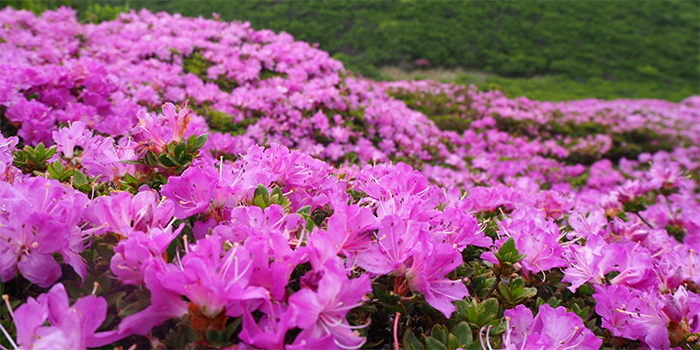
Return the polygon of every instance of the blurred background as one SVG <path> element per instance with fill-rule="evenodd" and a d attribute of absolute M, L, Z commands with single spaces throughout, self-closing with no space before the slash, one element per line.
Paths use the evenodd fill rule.
<path fill-rule="evenodd" d="M 501 89 L 510 97 L 526 96 L 538 100 L 560 100 L 590 98 L 655 98 L 677 101 L 694 94 L 700 94 L 700 2 L 694 0 L 638 1 L 426 1 L 404 0 L 364 1 L 274 1 L 252 0 L 243 1 L 123 0 L 1 0 L 0 5 L 26 9 L 37 13 L 62 6 L 70 6 L 76 9 L 82 22 L 96 22 L 117 18 L 118 12 L 145 9 L 209 18 L 216 12 L 226 21 L 249 21 L 254 28 L 288 32 L 298 40 L 316 43 L 356 74 L 378 80 L 427 79 L 476 85 L 482 90 Z"/>

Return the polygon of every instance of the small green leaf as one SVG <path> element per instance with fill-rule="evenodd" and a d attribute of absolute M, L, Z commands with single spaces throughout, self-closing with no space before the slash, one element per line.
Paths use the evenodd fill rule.
<path fill-rule="evenodd" d="M 112 306 L 116 304 L 118 300 L 122 300 L 126 295 L 127 293 L 124 291 L 120 291 L 108 295 L 105 297 L 108 306 Z"/>
<path fill-rule="evenodd" d="M 38 155 L 43 156 L 46 149 L 44 144 L 42 143 L 44 142 L 40 142 L 33 150 L 36 155 Z"/>
<path fill-rule="evenodd" d="M 459 341 L 457 337 L 453 334 L 449 334 L 448 338 L 448 342 L 447 344 L 449 349 L 451 350 L 455 350 L 461 347 L 462 347 L 462 345 Z"/>
<path fill-rule="evenodd" d="M 425 346 L 417 339 L 415 335 L 411 330 L 407 330 L 404 335 L 403 340 L 403 347 L 407 350 L 425 350 Z"/>
<path fill-rule="evenodd" d="M 50 175 L 53 179 L 59 179 L 63 173 L 63 166 L 60 161 L 55 161 L 57 162 L 52 163 L 47 169 Z"/>
<path fill-rule="evenodd" d="M 47 159 L 51 159 L 49 158 L 53 157 L 57 150 L 57 147 L 55 146 L 53 146 L 47 150 L 45 154 L 45 158 Z"/>
<path fill-rule="evenodd" d="M 144 161 L 146 165 L 153 167 L 157 167 L 159 165 L 159 161 L 157 160 L 156 156 L 152 151 L 148 151 L 146 154 L 145 159 Z"/>
<path fill-rule="evenodd" d="M 191 152 L 195 151 L 196 136 L 197 135 L 193 134 L 188 138 L 187 143 L 187 152 L 189 153 L 193 153 Z"/>
<path fill-rule="evenodd" d="M 218 331 L 212 329 L 207 332 L 206 337 L 208 342 L 217 344 L 221 342 L 222 340 L 222 334 Z"/>
<path fill-rule="evenodd" d="M 139 184 L 139 181 L 134 177 L 130 174 L 129 173 L 125 174 L 125 180 L 127 183 L 127 184 L 135 186 Z"/>
<path fill-rule="evenodd" d="M 454 335 L 458 340 L 461 346 L 470 345 L 473 341 L 471 330 L 466 322 L 460 322 L 453 330 L 451 335 Z"/>
<path fill-rule="evenodd" d="M 206 134 L 204 134 L 197 137 L 194 151 L 196 151 L 203 147 L 207 140 L 208 140 L 208 135 Z"/>
<path fill-rule="evenodd" d="M 311 206 L 309 205 L 302 207 L 297 210 L 297 214 L 298 214 L 303 217 L 307 217 L 308 218 L 311 212 Z"/>
<path fill-rule="evenodd" d="M 259 196 L 261 197 L 265 204 L 269 203 L 269 193 L 267 187 L 261 184 L 259 184 L 255 190 L 254 193 L 254 198 L 256 198 Z"/>
<path fill-rule="evenodd" d="M 179 142 L 175 148 L 174 152 L 173 152 L 176 158 L 181 158 L 184 153 L 185 155 L 186 151 L 186 144 L 183 142 Z"/>
<path fill-rule="evenodd" d="M 73 173 L 73 183 L 74 187 L 78 188 L 88 184 L 88 180 L 86 176 L 79 170 L 75 170 Z"/>
<path fill-rule="evenodd" d="M 253 203 L 257 206 L 263 209 L 267 208 L 266 202 L 264 199 L 262 195 L 259 195 L 254 198 Z"/>
<path fill-rule="evenodd" d="M 434 325 L 431 332 L 431 336 L 436 339 L 443 344 L 447 344 L 447 334 L 441 325 L 435 324 L 437 325 Z"/>
<path fill-rule="evenodd" d="M 426 347 L 431 350 L 448 350 L 448 349 L 443 343 L 436 339 L 432 337 L 427 337 L 426 340 Z"/>
<path fill-rule="evenodd" d="M 510 238 L 503 243 L 499 249 L 498 253 L 494 253 L 499 261 L 500 265 L 512 265 L 522 260 L 526 255 L 521 255 L 516 247 L 514 240 L 511 236 Z"/>

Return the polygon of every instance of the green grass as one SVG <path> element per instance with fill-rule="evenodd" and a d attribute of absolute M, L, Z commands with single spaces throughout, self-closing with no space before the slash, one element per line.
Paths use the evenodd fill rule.
<path fill-rule="evenodd" d="M 159 0 L 155 1 L 131 1 L 132 8 L 144 7 L 158 11 L 179 12 L 185 15 L 211 17 L 212 12 L 220 13 L 225 20 L 249 20 L 254 28 L 289 32 L 300 40 L 318 44 L 332 55 L 343 53 L 345 62 L 361 73 L 370 75 L 374 73 L 373 67 L 388 65 L 411 67 L 416 59 L 427 59 L 435 66 L 477 69 L 508 77 L 531 77 L 537 75 L 562 75 L 571 78 L 601 77 L 626 81 L 646 81 L 672 79 L 697 81 L 700 74 L 700 2 L 679 0 L 659 1 L 440 1 L 398 0 L 374 1 L 267 1 L 263 0 L 231 1 L 227 0 L 197 1 Z"/>
<path fill-rule="evenodd" d="M 370 78 L 385 79 L 376 67 L 389 65 L 408 70 L 415 68 L 415 59 L 428 59 L 433 67 L 458 67 L 488 73 L 487 79 L 476 79 L 465 75 L 456 79 L 456 83 L 474 83 L 482 89 L 500 88 L 510 97 L 524 96 L 538 100 L 563 100 L 595 97 L 605 99 L 630 98 L 655 98 L 677 101 L 700 91 L 700 2 L 691 0 L 641 1 L 449 1 L 391 0 L 320 1 L 220 0 L 204 1 L 182 0 L 0 0 L 0 5 L 29 9 L 37 13 L 63 5 L 75 7 L 82 22 L 98 22 L 116 17 L 119 11 L 141 8 L 211 18 L 214 12 L 221 14 L 223 20 L 249 20 L 254 28 L 290 32 L 298 40 L 317 43 L 350 70 Z"/>
<path fill-rule="evenodd" d="M 461 84 L 474 84 L 482 90 L 490 90 L 495 89 L 503 91 L 509 97 L 516 97 L 525 96 L 533 100 L 548 101 L 557 101 L 596 98 L 609 100 L 625 98 L 641 99 L 646 98 L 661 99 L 678 102 L 691 95 L 698 93 L 698 87 L 687 83 L 670 83 L 655 81 L 620 81 L 614 82 L 595 77 L 583 82 L 573 80 L 563 76 L 555 76 L 536 78 L 509 78 L 492 75 L 483 80 L 478 80 L 466 75 L 462 75 L 457 78 L 456 83 Z"/>

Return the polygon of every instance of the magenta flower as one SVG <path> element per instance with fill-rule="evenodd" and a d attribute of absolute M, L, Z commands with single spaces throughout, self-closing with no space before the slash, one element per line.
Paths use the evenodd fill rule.
<path fill-rule="evenodd" d="M 96 225 L 107 225 L 104 230 L 127 236 L 133 231 L 147 232 L 152 228 L 163 228 L 167 226 L 172 218 L 175 206 L 172 201 L 161 201 L 156 191 L 152 190 L 145 190 L 139 192 L 134 196 L 127 192 L 121 192 L 113 193 L 109 196 L 104 196 L 96 198 L 88 209 L 86 215 Z"/>
<path fill-rule="evenodd" d="M 290 323 L 291 311 L 287 310 L 281 314 L 280 319 L 278 319 L 273 315 L 269 316 L 265 314 L 257 323 L 249 310 L 245 310 L 243 314 L 243 324 L 242 329 L 238 336 L 243 341 L 248 344 L 261 348 L 272 350 L 280 350 L 285 349 L 284 339 L 287 332 L 292 326 Z"/>
<path fill-rule="evenodd" d="M 564 248 L 559 244 L 560 230 L 551 218 L 546 218 L 543 212 L 531 207 L 524 207 L 513 212 L 512 217 L 504 220 L 500 225 L 500 234 L 505 236 L 496 242 L 497 248 L 510 237 L 514 239 L 518 252 L 527 256 L 520 263 L 525 274 L 536 273 L 549 270 L 553 268 L 566 266 L 566 262 L 563 258 Z M 485 252 L 482 257 L 496 264 L 498 262 L 492 252 Z"/>
<path fill-rule="evenodd" d="M 192 215 L 204 212 L 209 208 L 211 202 L 213 189 L 217 182 L 219 177 L 215 168 L 209 164 L 201 164 L 198 166 L 193 166 L 185 170 L 181 176 L 173 176 L 168 179 L 168 183 L 162 187 L 161 193 L 166 199 L 174 204 L 174 216 L 179 219 L 184 219 Z"/>
<path fill-rule="evenodd" d="M 62 274 L 60 266 L 52 255 L 56 253 L 61 254 L 64 260 L 84 279 L 87 273 L 85 262 L 79 254 L 83 249 L 84 234 L 78 226 L 81 215 L 88 201 L 87 196 L 54 180 L 48 180 L 42 177 L 33 177 L 15 181 L 14 186 L 0 181 L 0 192 L 3 198 L 3 204 L 0 210 L 0 247 L 3 257 L 0 261 L 0 269 L 3 283 L 15 277 L 17 270 L 31 282 L 45 288 L 51 287 Z"/>
<path fill-rule="evenodd" d="M 115 254 L 110 261 L 110 268 L 112 272 L 122 283 L 126 284 L 137 285 L 143 283 L 143 267 L 152 258 L 160 258 L 165 252 L 172 240 L 176 238 L 186 225 L 180 225 L 179 229 L 173 230 L 170 225 L 164 229 L 153 228 L 147 233 L 136 231 L 132 232 L 127 239 L 121 240 L 114 249 Z"/>
<path fill-rule="evenodd" d="M 240 316 L 244 310 L 237 309 L 238 302 L 248 300 L 266 298 L 266 291 L 262 287 L 249 286 L 249 282 L 253 272 L 252 266 L 253 262 L 252 254 L 244 247 L 235 242 L 228 252 L 224 252 L 220 238 L 216 236 L 212 236 L 199 240 L 196 245 L 189 247 L 189 251 L 182 260 L 180 269 L 173 269 L 165 273 L 161 281 L 163 287 L 186 296 L 192 303 L 196 304 L 201 312 L 214 319 L 222 311 L 231 316 Z"/>
<path fill-rule="evenodd" d="M 371 243 L 370 237 L 374 230 L 381 227 L 377 219 L 368 208 L 355 205 L 348 205 L 339 201 L 334 207 L 334 212 L 328 221 L 328 236 L 331 237 L 336 247 L 337 253 L 343 255 L 349 259 L 368 249 Z"/>
<path fill-rule="evenodd" d="M 90 347 L 100 347 L 120 339 L 124 337 L 114 332 L 95 333 L 105 319 L 107 311 L 107 303 L 104 298 L 90 295 L 78 299 L 73 305 L 69 305 L 68 296 L 62 284 L 56 284 L 48 293 L 40 295 L 38 299 L 29 298 L 27 302 L 16 310 L 14 314 L 18 343 L 25 349 L 86 349 Z M 45 325 L 48 319 L 50 326 Z"/>
<path fill-rule="evenodd" d="M 311 344 L 315 341 L 330 337 L 338 348 L 349 349 L 361 347 L 365 341 L 353 330 L 354 326 L 349 325 L 346 319 L 346 314 L 352 309 L 361 305 L 363 296 L 371 291 L 371 285 L 367 274 L 355 279 L 348 279 L 342 266 L 331 259 L 320 272 L 321 276 L 317 283 L 308 285 L 289 297 L 289 305 L 293 313 L 292 324 L 303 330 L 296 338 L 291 347 Z"/>
<path fill-rule="evenodd" d="M 607 226 L 608 222 L 601 211 L 591 211 L 586 218 L 581 212 L 575 212 L 570 215 L 568 221 L 569 225 L 575 230 L 566 237 L 570 238 L 579 237 L 588 238 L 593 235 L 603 235 L 603 229 Z"/>
<path fill-rule="evenodd" d="M 81 121 L 76 121 L 68 128 L 63 128 L 53 132 L 53 138 L 57 146 L 57 151 L 61 153 L 64 157 L 69 159 L 73 158 L 75 147 L 78 146 L 85 148 L 86 141 L 91 138 L 92 132 L 86 129 L 86 124 Z"/>
<path fill-rule="evenodd" d="M 406 222 L 396 215 L 390 215 L 384 217 L 381 222 L 382 227 L 378 230 L 376 242 L 369 249 L 358 256 L 357 265 L 374 274 L 385 274 L 390 272 L 397 276 L 403 275 L 407 267 L 404 263 L 407 259 L 421 250 L 430 238 L 426 231 L 422 230 L 419 223 L 410 221 Z"/>
<path fill-rule="evenodd" d="M 444 210 L 438 229 L 432 232 L 433 235 L 440 238 L 460 252 L 470 245 L 485 247 L 492 245 L 493 241 L 490 237 L 486 237 L 477 220 L 473 215 L 469 214 L 464 210 L 452 207 L 449 207 Z"/>
<path fill-rule="evenodd" d="M 615 264 L 618 260 L 617 251 L 610 248 L 601 237 L 593 235 L 588 238 L 585 246 L 577 245 L 569 245 L 569 251 L 565 252 L 565 257 L 570 263 L 570 267 L 564 270 L 564 276 L 561 282 L 568 282 L 572 284 L 568 289 L 574 292 L 582 285 L 587 282 L 591 282 L 595 284 L 602 284 L 607 273 L 613 270 Z"/>
<path fill-rule="evenodd" d="M 653 350 L 668 349 L 672 346 L 677 346 L 679 341 L 683 340 L 684 335 L 697 331 L 696 321 L 700 313 L 700 299 L 696 294 L 687 292 L 684 287 L 680 287 L 674 294 L 663 295 L 652 289 L 641 291 L 635 290 L 625 286 L 616 285 L 607 287 L 603 286 L 596 286 L 596 293 L 593 297 L 596 301 L 596 311 L 602 318 L 604 327 L 608 329 L 616 336 L 641 341 Z"/>
<path fill-rule="evenodd" d="M 169 289 L 164 286 L 165 279 L 166 274 L 170 273 L 177 267 L 165 263 L 161 258 L 153 258 L 146 261 L 142 266 L 144 286 L 151 292 L 151 304 L 145 309 L 132 315 L 125 317 L 120 324 L 117 333 L 126 336 L 134 334 L 145 335 L 149 333 L 152 328 L 157 326 L 168 320 L 175 318 L 179 318 L 188 313 L 188 304 L 181 299 L 181 293 Z"/>
<path fill-rule="evenodd" d="M 547 304 L 543 304 L 534 318 L 530 309 L 520 304 L 514 309 L 506 310 L 504 316 L 506 320 L 507 328 L 503 338 L 505 348 L 510 350 L 523 349 L 566 349 L 597 350 L 602 346 L 602 339 L 597 338 L 592 331 L 586 328 L 581 318 L 571 312 L 567 312 L 564 307 L 553 308 Z"/>
<path fill-rule="evenodd" d="M 413 257 L 413 263 L 410 268 L 406 273 L 406 280 L 410 289 L 416 292 L 424 293 L 426 301 L 433 307 L 449 318 L 456 308 L 451 302 L 463 299 L 470 294 L 462 280 L 450 280 L 445 276 L 462 264 L 462 255 L 458 252 L 449 244 L 438 244 L 434 246 L 426 245 Z"/>
<path fill-rule="evenodd" d="M 547 217 L 557 220 L 561 218 L 565 214 L 567 214 L 573 205 L 573 202 L 569 199 L 562 196 L 559 192 L 553 191 L 542 191 L 537 193 L 534 203 L 535 207 L 543 211 Z"/>

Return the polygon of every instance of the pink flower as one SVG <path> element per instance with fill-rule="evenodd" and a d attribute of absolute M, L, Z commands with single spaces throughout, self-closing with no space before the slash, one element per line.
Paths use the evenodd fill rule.
<path fill-rule="evenodd" d="M 450 280 L 445 276 L 462 264 L 462 255 L 448 244 L 438 244 L 434 246 L 425 244 L 415 257 L 410 268 L 406 273 L 406 279 L 411 290 L 418 292 L 424 293 L 426 301 L 433 307 L 449 318 L 456 308 L 451 302 L 463 299 L 470 294 L 462 280 Z"/>
<path fill-rule="evenodd" d="M 523 305 L 519 305 L 514 309 L 506 310 L 504 316 L 508 327 L 503 337 L 505 349 L 565 349 L 598 350 L 602 344 L 602 339 L 597 338 L 592 331 L 586 328 L 581 319 L 576 314 L 569 312 L 563 307 L 553 308 L 547 304 L 543 304 L 534 318 L 531 311 Z"/>
<path fill-rule="evenodd" d="M 307 286 L 289 297 L 289 305 L 293 315 L 292 323 L 303 331 L 297 336 L 292 346 L 298 346 L 305 342 L 330 337 L 337 347 L 345 349 L 360 348 L 366 341 L 353 331 L 354 327 L 349 325 L 346 319 L 346 314 L 352 309 L 361 305 L 363 296 L 371 291 L 371 285 L 367 274 L 355 279 L 348 279 L 342 266 L 331 259 L 320 272 L 321 276 L 316 286 Z"/>
<path fill-rule="evenodd" d="M 86 349 L 90 347 L 98 347 L 106 345 L 124 337 L 114 332 L 95 333 L 106 318 L 107 308 L 107 303 L 104 298 L 90 295 L 78 299 L 73 305 L 69 305 L 68 296 L 62 284 L 56 284 L 45 294 L 40 295 L 38 299 L 30 298 L 14 312 L 15 323 L 17 330 L 17 341 L 22 348 L 31 349 Z M 45 325 L 48 319 L 50 326 Z"/>

